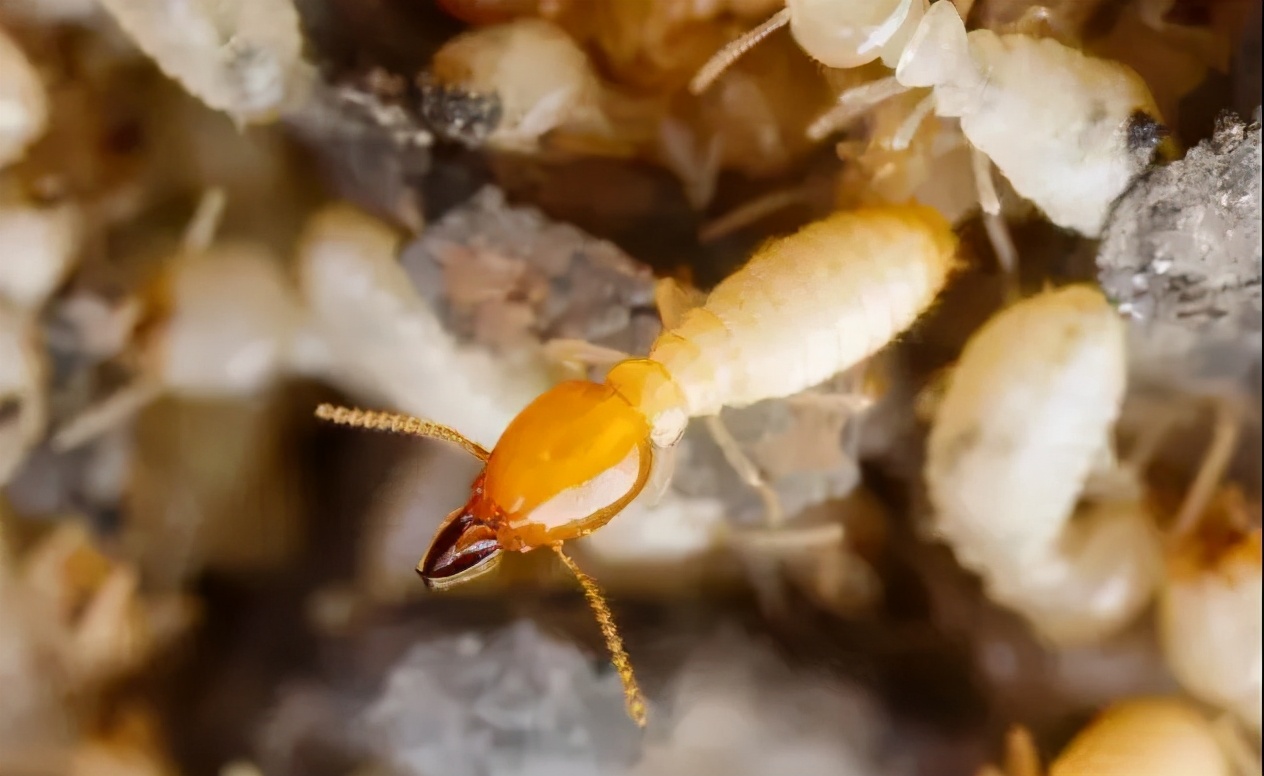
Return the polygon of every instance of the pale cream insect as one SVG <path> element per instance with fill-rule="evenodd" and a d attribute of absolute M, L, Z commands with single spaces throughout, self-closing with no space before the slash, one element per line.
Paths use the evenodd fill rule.
<path fill-rule="evenodd" d="M 52 444 L 59 449 L 74 448 L 118 424 L 164 394 L 209 398 L 246 396 L 258 391 L 290 369 L 292 353 L 303 323 L 299 301 L 280 264 L 264 246 L 248 242 L 212 242 L 225 201 L 222 191 L 212 189 L 205 195 L 187 232 L 182 247 L 152 288 L 149 311 L 154 325 L 135 333 L 136 379 L 72 419 L 54 433 Z"/>
<path fill-rule="evenodd" d="M 952 373 L 930 428 L 925 472 L 935 534 L 949 542 L 960 562 L 981 575 L 990 598 L 1022 614 L 1045 638 L 1062 645 L 1093 642 L 1118 631 L 1137 617 L 1152 597 L 1162 571 L 1159 540 L 1135 473 L 1144 461 L 1115 465 L 1111 438 L 1126 386 L 1125 323 L 1097 288 L 1077 284 L 1023 300 L 994 315 L 968 342 Z M 1092 474 L 1113 474 L 1119 487 L 1076 510 Z"/>
<path fill-rule="evenodd" d="M 598 530 L 643 492 L 655 468 L 669 469 L 661 458 L 675 446 L 691 417 L 704 417 L 736 469 L 765 496 L 771 523 L 780 519 L 776 498 L 718 421 L 719 410 L 798 393 L 871 357 L 917 320 L 943 288 L 956 264 L 956 239 L 949 224 L 934 209 L 897 205 L 838 213 L 769 244 L 695 306 L 669 284 L 659 298 L 666 327 L 645 358 L 629 358 L 581 343 L 561 343 L 563 354 L 583 360 L 617 360 L 602 382 L 567 380 L 544 392 L 512 420 L 490 452 L 448 427 L 404 416 L 321 406 L 319 416 L 343 424 L 442 438 L 457 442 L 486 464 L 472 487 L 471 499 L 442 525 L 417 569 L 428 585 L 444 589 L 491 571 L 505 552 L 550 547 L 560 553 L 562 543 Z M 643 723 L 646 709 L 606 610 L 598 612 L 625 683 L 631 716 Z M 600 598 L 590 580 L 579 577 L 594 602 Z"/>
<path fill-rule="evenodd" d="M 50 108 L 47 93 L 38 72 L 17 43 L 4 29 L 0 27 L 0 109 L 3 113 L 3 122 L 0 126 L 0 167 L 6 167 L 21 158 L 29 146 L 43 134 L 48 125 Z"/>
<path fill-rule="evenodd" d="M 790 5 L 773 20 L 803 20 L 803 28 L 820 32 L 820 41 L 795 36 L 809 55 L 831 67 L 854 67 L 877 58 L 878 49 L 857 49 L 855 42 L 838 32 L 851 24 L 860 33 L 852 37 L 882 43 L 881 58 L 895 73 L 842 93 L 837 106 L 808 129 L 810 137 L 822 137 L 877 104 L 910 89 L 929 88 L 932 92 L 908 112 L 908 130 L 897 134 L 906 139 L 928 115 L 960 119 L 960 128 L 976 153 L 976 181 L 980 204 L 990 217 L 1001 208 L 989 171 L 994 163 L 1021 196 L 1035 203 L 1053 223 L 1091 237 L 1099 235 L 1111 204 L 1148 162 L 1164 134 L 1156 102 L 1138 74 L 1123 64 L 1089 56 L 1057 41 L 1018 34 L 999 35 L 983 28 L 967 32 L 959 10 L 950 0 L 940 0 L 926 7 L 922 0 L 850 3 L 823 1 Z M 702 69 L 692 88 L 699 93 L 739 54 L 756 41 L 743 38 Z M 865 26 L 864 13 L 884 21 L 872 30 Z M 1012 253 L 1001 240 L 997 250 Z M 837 58 L 831 62 L 831 38 Z"/>
<path fill-rule="evenodd" d="M 314 71 L 302 58 L 303 40 L 299 16 L 292 0 L 196 0 L 174 3 L 163 0 L 101 0 L 101 5 L 161 70 L 209 107 L 226 113 L 240 124 L 272 120 L 299 105 L 314 81 Z"/>

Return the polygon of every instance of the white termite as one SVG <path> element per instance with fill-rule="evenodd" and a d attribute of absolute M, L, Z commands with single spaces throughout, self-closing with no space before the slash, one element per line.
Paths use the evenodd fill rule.
<path fill-rule="evenodd" d="M 1077 508 L 1090 477 L 1103 461 L 1113 461 L 1112 434 L 1126 388 L 1125 325 L 1103 294 L 1091 285 L 1073 285 L 1023 300 L 998 313 L 968 340 L 935 412 L 929 435 L 925 476 L 933 511 L 934 532 L 952 547 L 959 561 L 982 576 L 990 598 L 1022 614 L 1040 634 L 1056 644 L 1069 645 L 1101 640 L 1133 621 L 1152 598 L 1162 568 L 1159 540 L 1138 484 L 1119 488 L 1118 495 Z"/>
<path fill-rule="evenodd" d="M 1123 64 L 1089 56 L 1057 41 L 1018 34 L 999 35 L 985 28 L 968 32 L 955 4 L 945 0 L 930 4 L 884 1 L 867 4 L 818 2 L 781 12 L 793 24 L 796 13 L 817 30 L 828 30 L 836 9 L 865 8 L 890 14 L 889 23 L 875 28 L 884 34 L 881 58 L 895 73 L 841 94 L 838 107 L 809 130 L 817 138 L 874 105 L 910 89 L 929 88 L 932 92 L 910 111 L 908 122 L 914 127 L 929 115 L 960 119 L 960 128 L 978 155 L 978 194 L 984 211 L 995 217 L 1000 205 L 988 175 L 989 164 L 995 164 L 1018 194 L 1036 204 L 1053 223 L 1093 238 L 1100 233 L 1109 207 L 1150 160 L 1162 134 L 1160 113 L 1148 88 L 1137 73 Z M 831 64 L 825 43 L 799 41 L 808 54 L 830 67 L 853 67 L 878 57 L 855 59 L 855 42 L 837 43 L 839 57 Z M 724 67 L 718 64 L 694 81 L 698 92 Z"/>
<path fill-rule="evenodd" d="M 21 158 L 29 146 L 42 135 L 47 127 L 50 109 L 46 90 L 38 71 L 16 42 L 4 29 L 0 27 L 0 168 L 6 167 Z"/>
<path fill-rule="evenodd" d="M 252 396 L 289 370 L 303 318 L 297 297 L 281 263 L 264 246 L 250 242 L 229 241 L 211 242 L 223 203 L 222 193 L 215 189 L 204 198 L 180 251 L 163 266 L 147 297 L 152 324 L 137 332 L 132 341 L 137 375 L 131 383 L 69 421 L 54 434 L 53 445 L 61 450 L 74 447 L 114 426 L 162 395 L 172 394 L 195 399 L 215 399 Z"/>
<path fill-rule="evenodd" d="M 101 5 L 164 73 L 181 84 L 187 91 L 212 108 L 226 113 L 239 123 L 269 121 L 298 106 L 312 82 L 313 71 L 302 59 L 303 41 L 299 17 L 291 0 L 101 0 Z"/>

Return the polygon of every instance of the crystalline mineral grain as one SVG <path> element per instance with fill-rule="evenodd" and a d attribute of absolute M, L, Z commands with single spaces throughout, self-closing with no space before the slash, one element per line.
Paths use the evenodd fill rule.
<path fill-rule="evenodd" d="M 1134 352 L 1143 369 L 1161 368 L 1171 376 L 1236 377 L 1258 357 L 1261 326 L 1261 161 L 1259 111 L 1250 124 L 1228 114 L 1221 117 L 1213 137 L 1190 150 L 1183 159 L 1148 172 L 1116 203 L 1097 256 L 1099 278 L 1105 290 L 1138 325 L 1134 329 Z"/>

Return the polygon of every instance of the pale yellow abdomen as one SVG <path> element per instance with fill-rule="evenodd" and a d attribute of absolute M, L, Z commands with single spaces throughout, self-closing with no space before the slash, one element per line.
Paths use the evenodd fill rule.
<path fill-rule="evenodd" d="M 761 247 L 745 266 L 714 289 L 703 306 L 690 311 L 676 328 L 663 332 L 648 356 L 664 365 L 685 394 L 691 416 L 711 415 L 725 406 L 740 407 L 771 398 L 788 396 L 818 384 L 876 353 L 908 327 L 927 309 L 944 285 L 954 264 L 956 240 L 949 223 L 933 209 L 913 206 L 864 208 L 836 214 Z"/>

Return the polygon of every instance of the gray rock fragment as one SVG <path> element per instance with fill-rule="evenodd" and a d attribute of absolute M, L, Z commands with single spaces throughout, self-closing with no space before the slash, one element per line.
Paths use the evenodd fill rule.
<path fill-rule="evenodd" d="M 1190 150 L 1183 159 L 1147 172 L 1115 205 L 1100 246 L 1097 261 L 1100 283 L 1122 311 L 1134 320 L 1133 351 L 1137 369 L 1177 380 L 1243 379 L 1259 356 L 1261 325 L 1261 154 L 1259 117 L 1248 123 L 1226 112 L 1220 119 L 1213 137 Z"/>

